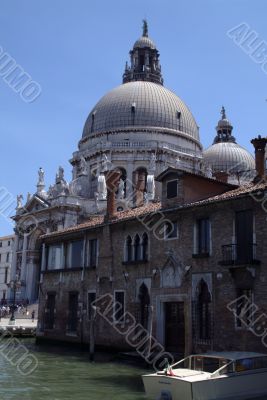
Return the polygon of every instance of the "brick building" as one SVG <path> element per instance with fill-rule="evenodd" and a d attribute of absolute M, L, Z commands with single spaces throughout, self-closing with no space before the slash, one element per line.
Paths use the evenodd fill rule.
<path fill-rule="evenodd" d="M 157 177 L 162 187 L 161 203 L 154 202 L 124 211 L 118 212 L 115 205 L 115 188 L 108 185 L 108 205 L 106 215 L 92 216 L 81 224 L 42 236 L 42 268 L 41 275 L 38 338 L 88 344 L 92 310 L 91 303 L 103 295 L 110 294 L 123 308 L 114 312 L 112 325 L 98 314 L 95 320 L 95 340 L 98 345 L 123 349 L 130 348 L 125 338 L 115 327 L 124 327 L 126 323 L 123 316 L 124 312 L 130 312 L 138 323 L 147 328 L 152 320 L 152 334 L 168 351 L 182 353 L 212 350 L 240 350 L 265 351 L 265 339 L 267 280 L 267 253 L 265 243 L 267 235 L 265 199 L 267 187 L 264 164 L 266 139 L 258 138 L 253 141 L 256 151 L 257 178 L 242 187 L 229 184 L 225 175 L 220 180 L 169 167 Z"/>

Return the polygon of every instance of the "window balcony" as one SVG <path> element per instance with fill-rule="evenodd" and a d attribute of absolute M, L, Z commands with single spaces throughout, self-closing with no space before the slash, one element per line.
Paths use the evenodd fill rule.
<path fill-rule="evenodd" d="M 223 245 L 222 248 L 222 261 L 220 261 L 221 266 L 222 265 L 242 265 L 251 264 L 255 265 L 260 264 L 260 261 L 258 260 L 256 255 L 257 245 L 255 244 L 240 245 L 234 244 L 229 244 L 227 245 Z"/>

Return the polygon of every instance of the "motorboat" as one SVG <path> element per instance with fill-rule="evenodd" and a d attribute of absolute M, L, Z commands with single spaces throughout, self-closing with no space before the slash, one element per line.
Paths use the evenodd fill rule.
<path fill-rule="evenodd" d="M 164 370 L 142 376 L 143 381 L 147 397 L 153 400 L 228 400 L 254 399 L 267 394 L 267 354 L 248 352 L 212 352 L 204 354 L 191 355 L 172 365 L 167 365 Z"/>

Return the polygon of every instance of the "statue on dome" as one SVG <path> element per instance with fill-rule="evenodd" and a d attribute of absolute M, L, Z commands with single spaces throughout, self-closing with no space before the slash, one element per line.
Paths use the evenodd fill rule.
<path fill-rule="evenodd" d="M 16 209 L 19 209 L 23 207 L 22 204 L 23 196 L 24 195 L 20 194 L 18 195 L 17 196 L 17 205 Z"/>
<path fill-rule="evenodd" d="M 44 183 L 44 171 L 41 166 L 38 171 L 38 185 L 43 185 Z"/>

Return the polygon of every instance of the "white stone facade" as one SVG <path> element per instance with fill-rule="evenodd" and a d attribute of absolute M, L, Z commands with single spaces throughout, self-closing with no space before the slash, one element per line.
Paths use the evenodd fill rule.
<path fill-rule="evenodd" d="M 0 302 L 2 304 L 11 300 L 10 296 L 11 296 L 10 290 L 7 285 L 10 281 L 12 276 L 12 271 L 11 271 L 13 251 L 14 242 L 15 236 L 10 234 L 9 236 L 0 237 Z"/>

